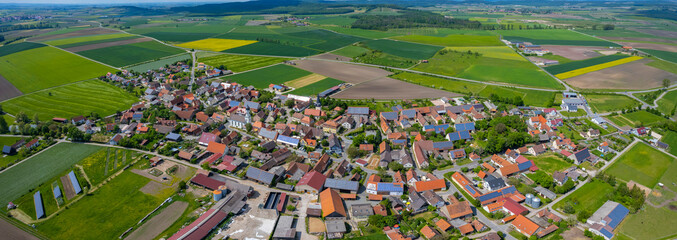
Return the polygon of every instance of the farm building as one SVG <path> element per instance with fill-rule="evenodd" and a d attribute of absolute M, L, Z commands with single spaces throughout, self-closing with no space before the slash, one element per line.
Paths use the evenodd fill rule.
<path fill-rule="evenodd" d="M 45 215 L 42 199 L 40 192 L 41 191 L 37 191 L 34 195 L 34 202 L 36 215 L 36 219 L 39 219 L 46 216 Z"/>
<path fill-rule="evenodd" d="M 296 235 L 296 229 L 291 227 L 295 218 L 292 216 L 280 216 L 277 222 L 277 225 L 274 232 L 272 236 L 273 240 L 284 239 L 294 239 Z"/>
<path fill-rule="evenodd" d="M 627 208 L 620 204 L 616 202 L 610 201 L 606 201 L 604 205 L 597 210 L 591 217 L 587 219 L 587 223 L 592 226 L 588 229 L 592 232 L 603 237 L 607 240 L 611 240 L 614 236 L 613 232 L 618 225 L 622 222 L 629 212 Z"/>
<path fill-rule="evenodd" d="M 345 219 L 346 215 L 346 211 L 339 193 L 330 188 L 328 188 L 321 192 L 319 196 L 322 209 L 322 217 L 326 218 L 339 219 Z"/>
<path fill-rule="evenodd" d="M 72 185 L 75 193 L 78 194 L 82 192 L 82 190 L 76 177 L 73 171 L 70 171 L 68 175 L 70 179 Z"/>

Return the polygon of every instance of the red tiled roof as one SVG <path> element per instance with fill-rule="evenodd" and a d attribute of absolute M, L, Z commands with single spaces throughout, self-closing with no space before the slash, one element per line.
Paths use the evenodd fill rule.
<path fill-rule="evenodd" d="M 529 236 L 533 235 L 537 230 L 538 230 L 539 226 L 524 216 L 522 215 L 518 215 L 512 223 L 512 225 L 522 233 Z"/>
<path fill-rule="evenodd" d="M 417 192 L 421 192 L 429 190 L 436 190 L 445 189 L 446 187 L 446 183 L 444 179 L 436 179 L 438 180 L 426 181 L 419 181 L 415 182 L 415 188 Z"/>
<path fill-rule="evenodd" d="M 321 191 L 323 186 L 326 179 L 326 176 L 325 176 L 319 172 L 315 171 L 311 171 L 307 173 L 298 181 L 297 186 L 307 185 L 317 190 L 317 191 Z"/>

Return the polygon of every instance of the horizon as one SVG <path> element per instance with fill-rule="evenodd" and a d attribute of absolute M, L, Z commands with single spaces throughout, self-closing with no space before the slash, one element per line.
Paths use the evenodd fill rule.
<path fill-rule="evenodd" d="M 63 5 L 109 5 L 132 4 L 142 4 L 177 3 L 193 4 L 208 3 L 217 3 L 240 2 L 246 2 L 251 0 L 55 0 L 51 1 L 47 0 L 0 0 L 0 4 L 40 4 Z"/>

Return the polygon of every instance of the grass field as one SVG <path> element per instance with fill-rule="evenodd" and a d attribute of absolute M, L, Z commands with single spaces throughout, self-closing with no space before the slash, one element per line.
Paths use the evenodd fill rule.
<path fill-rule="evenodd" d="M 117 67 L 121 67 L 169 56 L 185 52 L 183 50 L 176 48 L 170 47 L 155 41 L 150 41 L 148 42 L 144 42 L 103 48 L 77 52 L 81 55 L 92 59 L 101 62 Z"/>
<path fill-rule="evenodd" d="M 9 155 L 1 154 L 0 157 L 0 167 L 4 167 L 6 166 L 10 163 L 12 163 L 19 158 L 19 154 Z M 0 146 L 10 146 L 17 142 L 17 141 L 21 139 L 20 137 L 0 137 Z"/>
<path fill-rule="evenodd" d="M 601 113 L 607 112 L 618 111 L 632 107 L 636 106 L 638 103 L 637 101 L 629 97 L 622 95 L 612 95 L 590 94 L 586 94 L 585 97 L 594 112 Z"/>
<path fill-rule="evenodd" d="M 229 49 L 235 48 L 255 43 L 258 41 L 246 40 L 226 39 L 209 38 L 185 43 L 179 44 L 177 46 L 185 48 L 206 50 L 213 51 L 223 51 Z"/>
<path fill-rule="evenodd" d="M 669 152 L 673 155 L 677 156 L 677 132 L 669 131 L 666 133 L 661 140 L 662 142 L 667 143 L 670 147 Z"/>
<path fill-rule="evenodd" d="M 165 58 L 159 60 L 141 64 L 125 68 L 127 69 L 139 72 L 145 72 L 149 70 L 158 69 L 165 66 L 165 65 L 172 64 L 179 61 L 184 61 L 184 62 L 191 59 L 190 55 L 186 53 L 181 55 Z"/>
<path fill-rule="evenodd" d="M 227 69 L 236 72 L 241 72 L 249 70 L 267 66 L 288 60 L 289 59 L 283 58 L 252 56 L 240 55 L 223 54 L 219 55 L 213 56 L 198 59 L 199 61 L 211 66 L 218 67 L 221 65 L 225 65 Z"/>
<path fill-rule="evenodd" d="M 343 27 L 333 26 L 322 26 L 321 28 L 333 31 L 344 34 L 365 38 L 372 39 L 377 39 L 391 37 L 401 35 L 405 35 L 400 33 L 382 31 L 372 30 L 368 30 L 356 28 Z"/>
<path fill-rule="evenodd" d="M 93 78 L 103 75 L 107 72 L 115 72 L 115 69 L 90 61 L 68 52 L 51 47 L 40 47 L 0 57 L 0 74 L 21 91 L 25 94 L 43 89 Z"/>
<path fill-rule="evenodd" d="M 132 162 L 132 151 L 128 150 L 113 148 L 104 148 L 82 160 L 80 163 L 92 184 L 97 185 L 117 171 L 127 163 Z M 123 154 L 128 156 L 123 159 Z M 115 163 L 119 163 L 116 166 Z"/>
<path fill-rule="evenodd" d="M 255 87 L 261 89 L 267 88 L 271 83 L 275 84 L 279 84 L 305 76 L 312 74 L 307 71 L 283 64 L 277 65 L 248 72 L 231 76 L 224 77 L 224 79 L 236 82 L 245 86 L 253 85 Z"/>
<path fill-rule="evenodd" d="M 300 57 L 319 54 L 321 52 L 317 50 L 311 49 L 295 46 L 287 45 L 283 45 L 265 42 L 258 42 L 256 43 L 236 48 L 225 50 L 226 53 L 247 54 L 267 55 L 271 56 Z"/>
<path fill-rule="evenodd" d="M 96 112 L 101 116 L 107 116 L 115 113 L 115 111 L 127 109 L 133 103 L 139 101 L 136 97 L 119 88 L 98 80 L 89 80 L 45 90 L 25 95 L 3 102 L 2 105 L 4 110 L 10 113 L 15 114 L 22 111 L 30 117 L 37 114 L 41 120 L 48 120 L 54 117 L 61 117 L 68 118 L 80 115 L 87 115 L 92 112 Z"/>
<path fill-rule="evenodd" d="M 614 190 L 612 186 L 605 182 L 595 180 L 590 182 L 575 190 L 574 192 L 558 202 L 552 207 L 555 209 L 559 209 L 567 203 L 573 200 L 577 200 L 578 204 L 574 205 L 577 213 L 583 210 L 586 210 L 592 213 L 604 204 L 607 200 L 606 195 Z"/>
<path fill-rule="evenodd" d="M 74 44 L 111 39 L 124 38 L 134 36 L 130 34 L 124 33 L 115 33 L 111 34 L 105 34 L 76 37 L 53 40 L 45 42 L 43 43 L 64 48 L 75 46 L 77 46 L 72 44 Z M 65 45 L 67 47 L 61 47 Z"/>
<path fill-rule="evenodd" d="M 667 207 L 659 208 L 655 208 L 646 204 L 638 213 L 629 215 L 626 218 L 619 227 L 619 232 L 635 239 L 664 239 L 674 237 L 677 232 L 677 224 L 674 224 L 674 220 L 677 219 L 677 211 L 671 210 Z"/>
<path fill-rule="evenodd" d="M 639 49 L 642 51 L 647 53 L 658 57 L 667 61 L 669 61 L 673 63 L 677 63 L 677 53 L 673 52 L 663 51 L 659 50 L 647 49 Z"/>
<path fill-rule="evenodd" d="M 0 174 L 0 189 L 3 194 L 0 195 L 0 202 L 4 205 L 13 200 L 28 192 L 29 189 L 33 189 L 53 177 L 68 169 L 78 162 L 82 159 L 99 150 L 101 147 L 89 145 L 70 143 L 60 143 L 40 154 L 36 155 L 5 171 Z"/>
<path fill-rule="evenodd" d="M 628 55 L 615 54 L 613 55 L 603 56 L 582 60 L 565 63 L 560 62 L 560 64 L 552 66 L 547 67 L 543 68 L 551 74 L 558 74 L 567 72 L 582 68 L 588 67 L 617 60 L 629 57 Z"/>
<path fill-rule="evenodd" d="M 640 123 L 643 125 L 650 125 L 657 122 L 663 121 L 667 121 L 668 120 L 661 117 L 643 110 L 639 111 L 623 114 L 623 116 L 631 121 Z"/>
<path fill-rule="evenodd" d="M 523 61 L 527 62 L 527 60 L 518 54 L 513 50 L 509 47 L 505 46 L 498 46 L 500 47 L 492 46 L 487 47 L 450 47 L 447 49 L 454 50 L 464 52 L 470 51 L 472 52 L 476 52 L 480 53 L 483 57 L 487 57 L 508 60 Z"/>
<path fill-rule="evenodd" d="M 677 91 L 672 91 L 667 93 L 663 96 L 664 97 L 657 101 L 657 106 L 658 104 L 657 110 L 661 111 L 664 114 L 670 116 L 674 116 L 675 114 L 675 110 L 677 107 Z"/>
<path fill-rule="evenodd" d="M 342 16 L 313 16 L 313 17 L 309 19 L 309 22 L 313 24 L 324 25 L 348 26 L 350 25 L 358 19 Z"/>
<path fill-rule="evenodd" d="M 46 46 L 46 45 L 38 43 L 28 42 L 20 42 L 22 43 L 13 44 L 0 47 L 0 57 L 27 50 Z"/>
<path fill-rule="evenodd" d="M 529 42 L 540 45 L 562 45 L 585 46 L 620 46 L 617 44 L 613 43 L 588 36 L 572 31 L 561 29 L 544 29 L 542 30 L 498 30 L 497 33 L 502 35 L 504 39 L 511 41 L 518 41 Z"/>
<path fill-rule="evenodd" d="M 49 220 L 37 225 L 37 229 L 54 239 L 71 239 L 75 238 L 90 239 L 112 239 L 117 238 L 130 227 L 134 226 L 137 222 L 161 203 L 168 196 L 154 197 L 138 190 L 151 180 L 126 170 L 108 183 L 96 191 L 90 196 L 86 196 L 74 204 L 67 210 Z"/>
<path fill-rule="evenodd" d="M 669 156 L 643 143 L 638 143 L 617 159 L 606 171 L 620 179 L 626 181 L 634 180 L 634 181 L 647 187 L 652 188 L 657 184 L 660 179 L 674 160 Z"/>
<path fill-rule="evenodd" d="M 585 74 L 586 73 L 597 71 L 603 69 L 620 65 L 634 61 L 639 60 L 644 58 L 636 56 L 629 57 L 613 61 L 595 65 L 574 70 L 554 75 L 561 79 L 565 79 Z"/>
<path fill-rule="evenodd" d="M 647 38 L 659 38 L 659 37 L 652 35 L 639 32 L 626 29 L 617 28 L 613 30 L 602 30 L 582 29 L 578 29 L 575 31 L 595 36 L 608 37 L 624 37 Z"/>
<path fill-rule="evenodd" d="M 418 43 L 435 45 L 451 47 L 460 46 L 504 46 L 504 44 L 499 40 L 498 36 L 486 36 L 464 35 L 448 35 L 444 37 L 427 36 L 415 35 L 407 35 L 403 36 L 392 37 L 391 39 L 413 42 Z"/>
<path fill-rule="evenodd" d="M 651 62 L 646 64 L 648 66 L 654 67 L 662 70 L 676 74 L 677 74 L 677 63 L 670 62 L 652 58 L 655 60 Z"/>
<path fill-rule="evenodd" d="M 347 57 L 353 58 L 361 55 L 368 52 L 370 51 L 366 48 L 355 46 L 350 45 L 332 52 L 334 54 Z"/>
<path fill-rule="evenodd" d="M 418 60 L 431 58 L 436 52 L 442 49 L 442 47 L 433 46 L 399 41 L 388 40 L 381 39 L 368 41 L 367 40 L 366 44 L 370 49 L 382 51 L 382 52 L 405 58 L 408 58 Z"/>
<path fill-rule="evenodd" d="M 533 160 L 536 165 L 542 170 L 551 174 L 556 171 L 561 171 L 573 165 L 560 157 L 552 153 L 548 153 L 543 155 L 537 156 L 527 156 L 528 159 Z"/>
<path fill-rule="evenodd" d="M 304 96 L 308 96 L 315 95 L 321 92 L 344 82 L 331 78 L 324 78 L 326 79 L 321 80 L 294 90 L 289 94 L 292 94 Z"/>
<path fill-rule="evenodd" d="M 215 36 L 229 31 L 236 26 L 237 21 L 228 21 L 207 21 L 196 23 L 178 23 L 170 22 L 156 26 L 148 27 L 140 26 L 136 26 L 127 31 L 131 33 L 139 34 L 151 37 L 161 41 L 172 42 L 188 42 Z"/>

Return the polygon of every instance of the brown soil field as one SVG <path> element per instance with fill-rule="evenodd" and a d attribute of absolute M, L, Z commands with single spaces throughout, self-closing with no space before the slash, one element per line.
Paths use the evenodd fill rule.
<path fill-rule="evenodd" d="M 2 101 L 16 97 L 21 96 L 23 93 L 19 90 L 12 84 L 6 79 L 2 76 L 0 74 L 0 101 Z"/>
<path fill-rule="evenodd" d="M 677 75 L 646 65 L 653 60 L 647 59 L 640 60 L 585 74 L 564 80 L 570 85 L 577 88 L 588 89 L 643 89 L 656 88 L 662 86 L 662 80 L 666 78 L 677 82 Z"/>
<path fill-rule="evenodd" d="M 63 38 L 82 36 L 91 35 L 105 34 L 110 33 L 119 33 L 119 31 L 103 28 L 88 28 L 90 29 L 85 29 L 68 33 L 52 35 L 30 38 L 30 41 L 44 41 Z"/>
<path fill-rule="evenodd" d="M 159 214 L 153 217 L 136 230 L 129 235 L 126 240 L 137 240 L 153 239 L 160 234 L 166 229 L 172 225 L 183 213 L 188 206 L 188 203 L 182 201 L 174 202 L 167 207 Z"/>
<path fill-rule="evenodd" d="M 573 46 L 555 45 L 542 45 L 543 48 L 550 50 L 553 54 L 562 56 L 569 59 L 574 60 L 582 60 L 594 57 L 600 56 L 602 55 L 594 51 L 597 50 L 603 50 L 606 48 L 600 47 Z"/>
<path fill-rule="evenodd" d="M 626 42 L 617 42 L 625 46 L 631 46 L 634 48 L 638 48 L 649 49 L 665 51 L 673 52 L 677 52 L 677 46 L 671 45 L 660 44 L 646 43 Z"/>
<path fill-rule="evenodd" d="M 309 232 L 312 233 L 324 232 L 326 228 L 324 223 L 321 219 L 317 218 L 310 218 L 309 216 L 309 225 L 308 223 L 309 228 Z"/>
<path fill-rule="evenodd" d="M 618 41 L 641 41 L 658 42 L 669 43 L 673 43 L 677 44 L 677 40 L 664 39 L 656 38 L 646 38 L 628 37 L 600 37 L 607 40 Z"/>
<path fill-rule="evenodd" d="M 346 82 L 356 84 L 388 76 L 392 73 L 382 69 L 344 63 L 319 60 L 300 60 L 296 62 L 296 67 L 312 72 Z"/>
<path fill-rule="evenodd" d="M 290 87 L 299 88 L 325 79 L 327 77 L 317 74 L 313 73 L 313 74 L 296 79 L 289 81 L 285 82 L 285 86 L 286 85 Z"/>
<path fill-rule="evenodd" d="M 162 195 L 163 191 L 167 191 L 168 189 L 172 188 L 171 186 L 167 186 L 155 181 L 151 181 L 139 190 L 142 192 L 151 195 L 155 196 Z"/>
<path fill-rule="evenodd" d="M 64 194 L 67 200 L 68 200 L 72 199 L 75 195 L 74 189 L 72 183 L 69 178 L 68 175 L 63 175 L 65 176 L 60 177 L 64 190 Z"/>
<path fill-rule="evenodd" d="M 2 233 L 2 239 L 23 240 L 38 240 L 40 239 L 20 229 L 3 219 L 0 219 L 0 233 Z"/>
<path fill-rule="evenodd" d="M 69 48 L 64 49 L 64 50 L 72 52 L 77 52 L 96 49 L 104 48 L 108 47 L 124 45 L 143 42 L 152 41 L 154 39 L 142 37 L 144 38 L 126 39 L 128 40 L 126 40 L 111 42 L 100 43 L 81 46 L 80 46 Z"/>
<path fill-rule="evenodd" d="M 649 29 L 629 29 L 636 31 L 657 36 L 671 38 L 677 38 L 677 32 L 663 30 Z"/>
<path fill-rule="evenodd" d="M 421 99 L 428 98 L 451 97 L 457 97 L 462 95 L 455 93 L 430 88 L 390 78 L 384 77 L 381 78 L 357 84 L 345 90 L 333 95 L 334 98 L 345 99 L 377 99 L 381 100 L 402 99 Z"/>
<path fill-rule="evenodd" d="M 329 53 L 325 53 L 319 55 L 313 56 L 310 58 L 318 59 L 333 60 L 344 61 L 348 62 L 352 60 L 352 58 L 347 57 Z"/>
<path fill-rule="evenodd" d="M 10 39 L 18 37 L 23 37 L 34 36 L 42 34 L 56 30 L 54 29 L 31 29 L 29 30 L 25 30 L 11 31 L 5 34 L 5 39 Z"/>

